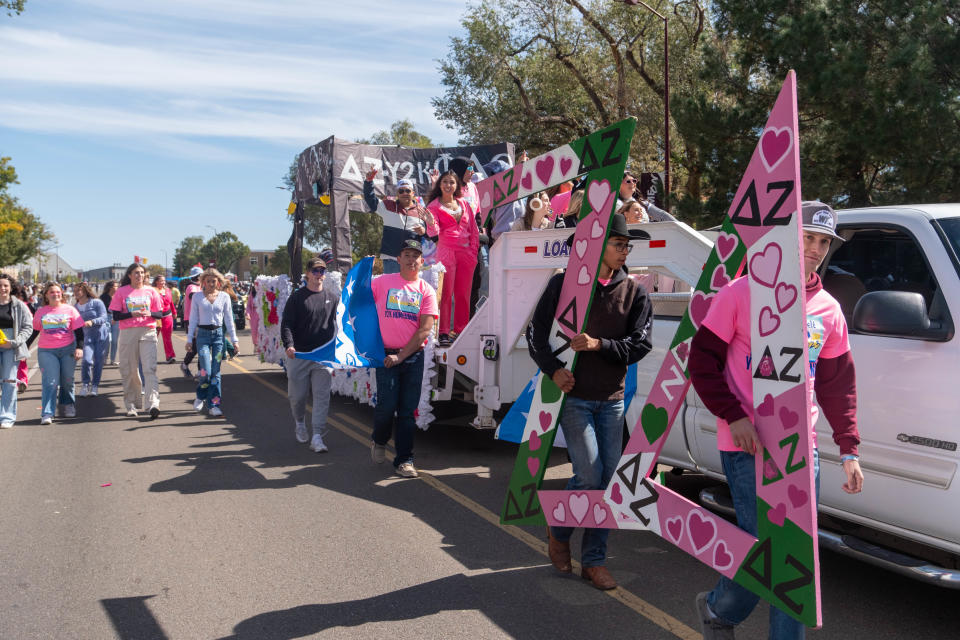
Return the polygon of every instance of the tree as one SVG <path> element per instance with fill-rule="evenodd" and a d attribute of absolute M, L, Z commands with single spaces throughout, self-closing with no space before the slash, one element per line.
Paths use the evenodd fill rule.
<path fill-rule="evenodd" d="M 664 140 L 663 23 L 649 11 L 611 1 L 561 0 L 484 0 L 465 18 L 466 36 L 452 38 L 448 56 L 440 64 L 444 94 L 433 101 L 436 116 L 459 132 L 461 143 L 489 143 L 510 140 L 533 155 L 571 141 L 631 115 L 638 120 L 631 151 L 631 170 L 658 170 L 664 163 Z M 712 36 L 703 6 L 697 1 L 680 0 L 656 5 L 670 18 L 670 60 L 671 88 L 690 84 L 695 77 L 702 40 Z M 688 145 L 678 123 L 673 121 L 671 163 L 674 176 L 686 180 L 685 159 L 697 154 Z"/>
<path fill-rule="evenodd" d="M 188 274 L 191 267 L 198 263 L 205 264 L 202 259 L 202 250 L 205 243 L 202 236 L 189 236 L 182 240 L 174 255 L 173 270 L 175 274 L 182 276 Z"/>
<path fill-rule="evenodd" d="M 382 130 L 376 133 L 368 140 L 363 139 L 356 141 L 362 144 L 381 145 L 397 145 L 415 148 L 430 148 L 436 146 L 429 137 L 415 130 L 414 125 L 408 118 L 394 122 L 388 131 Z"/>
<path fill-rule="evenodd" d="M 250 249 L 246 244 L 242 243 L 236 235 L 229 231 L 224 231 L 218 233 L 203 245 L 200 251 L 200 262 L 205 265 L 215 260 L 218 270 L 224 273 L 233 269 L 238 260 L 249 253 Z"/>
<path fill-rule="evenodd" d="M 0 8 L 7 9 L 7 15 L 11 16 L 15 13 L 19 15 L 24 9 L 26 0 L 0 0 Z"/>
<path fill-rule="evenodd" d="M 161 275 L 165 275 L 166 271 L 165 267 L 158 263 L 147 264 L 146 270 L 148 278 L 152 281 L 153 278 Z"/>
<path fill-rule="evenodd" d="M 55 237 L 39 218 L 32 214 L 29 209 L 21 205 L 18 199 L 8 193 L 8 186 L 19 183 L 17 174 L 8 157 L 1 157 L 0 162 L 0 266 L 6 266 L 20 263 L 40 253 L 45 246 Z"/>
<path fill-rule="evenodd" d="M 713 47 L 701 80 L 720 97 L 714 104 L 682 104 L 683 115 L 722 126 L 703 126 L 704 170 L 715 175 L 721 202 L 729 202 L 727 194 L 737 187 L 728 172 L 741 172 L 753 144 L 727 144 L 731 140 L 752 140 L 789 68 L 797 70 L 804 196 L 847 206 L 917 202 L 956 201 L 960 196 L 960 82 L 955 62 L 960 51 L 960 12 L 954 3 L 931 0 L 903 3 L 890 0 L 867 0 L 856 3 L 807 2 L 791 3 L 767 0 L 747 4 L 724 0 L 714 2 L 717 30 L 724 39 L 737 41 L 738 47 Z M 719 189 L 720 182 L 730 183 L 726 193 Z"/>

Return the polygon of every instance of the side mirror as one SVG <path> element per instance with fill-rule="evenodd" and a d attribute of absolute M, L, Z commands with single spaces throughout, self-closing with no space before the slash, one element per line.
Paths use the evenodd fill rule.
<path fill-rule="evenodd" d="M 915 292 L 893 291 L 876 291 L 864 294 L 857 303 L 853 315 L 853 327 L 856 332 L 864 334 L 936 341 L 948 341 L 952 336 L 952 331 L 941 323 L 930 321 L 926 304 L 922 295 Z"/>

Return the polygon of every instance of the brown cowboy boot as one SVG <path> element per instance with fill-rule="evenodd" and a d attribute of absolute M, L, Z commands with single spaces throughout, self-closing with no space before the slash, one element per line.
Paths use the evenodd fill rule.
<path fill-rule="evenodd" d="M 549 527 L 547 527 L 548 539 L 548 555 L 554 567 L 559 571 L 565 573 L 572 573 L 570 547 L 569 542 L 560 542 L 553 537 Z"/>
<path fill-rule="evenodd" d="M 595 588 L 602 590 L 610 590 L 616 588 L 617 584 L 605 566 L 596 566 L 592 567 L 583 567 L 581 573 L 581 577 L 585 580 L 589 581 Z"/>

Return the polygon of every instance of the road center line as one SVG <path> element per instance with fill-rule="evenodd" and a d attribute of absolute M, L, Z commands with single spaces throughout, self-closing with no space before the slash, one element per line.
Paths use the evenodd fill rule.
<path fill-rule="evenodd" d="M 424 483 L 458 503 L 492 525 L 505 532 L 543 556 L 548 558 L 547 545 L 545 541 L 516 526 L 506 526 L 501 524 L 498 515 L 435 477 L 427 472 L 419 471 L 420 478 Z M 601 592 L 616 600 L 670 633 L 683 640 L 701 640 L 700 634 L 679 620 L 622 587 Z M 363 445 L 365 449 L 369 447 L 370 439 L 368 434 L 361 433 L 344 423 L 349 422 L 361 428 L 367 427 L 350 416 L 337 413 L 328 415 L 328 422 L 339 431 Z M 259 373 L 247 369 L 231 360 L 222 361 L 245 374 L 251 375 L 254 380 L 285 398 L 287 394 L 285 390 L 265 379 Z M 579 570 L 580 564 L 574 560 L 572 564 Z"/>

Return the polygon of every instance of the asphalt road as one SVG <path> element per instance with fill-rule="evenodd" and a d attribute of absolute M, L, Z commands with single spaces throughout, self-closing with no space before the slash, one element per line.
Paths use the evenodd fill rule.
<path fill-rule="evenodd" d="M 156 420 L 123 416 L 117 368 L 107 367 L 99 397 L 78 399 L 78 418 L 39 426 L 39 372 L 21 397 L 18 425 L 0 437 L 0 639 L 304 638 L 700 638 L 692 598 L 715 583 L 714 572 L 650 533 L 614 531 L 610 536 L 608 566 L 622 587 L 611 592 L 598 592 L 575 576 L 558 576 L 548 562 L 541 529 L 499 526 L 497 517 L 515 456 L 515 445 L 492 440 L 492 433 L 439 425 L 418 433 L 415 452 L 421 479 L 393 477 L 390 464 L 373 465 L 368 452 L 372 408 L 335 397 L 331 410 L 328 454 L 316 454 L 295 441 L 280 368 L 243 357 L 224 365 L 224 418 L 210 418 L 192 411 L 193 382 L 182 377 L 178 365 L 160 365 L 162 415 Z M 825 552 L 821 556 L 824 629 L 809 632 L 810 638 L 956 638 L 956 592 L 934 588 Z M 546 486 L 560 489 L 570 471 L 563 451 L 554 451 Z M 766 638 L 765 604 L 737 631 L 740 638 Z M 695 493 L 703 479 L 686 475 L 678 483 Z M 250 353 L 249 339 L 241 339 L 243 353 Z"/>

